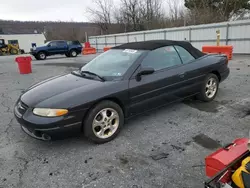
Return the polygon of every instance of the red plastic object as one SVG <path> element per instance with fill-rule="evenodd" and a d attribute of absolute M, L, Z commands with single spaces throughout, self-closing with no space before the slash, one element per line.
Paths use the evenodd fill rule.
<path fill-rule="evenodd" d="M 83 55 L 96 54 L 97 52 L 95 48 L 91 47 L 89 48 L 83 48 L 82 53 Z"/>
<path fill-rule="evenodd" d="M 91 48 L 90 42 L 85 42 L 85 48 Z"/>
<path fill-rule="evenodd" d="M 20 74 L 28 74 L 32 72 L 31 64 L 32 58 L 29 56 L 21 56 L 23 57 L 18 57 L 14 60 L 17 62 Z"/>
<path fill-rule="evenodd" d="M 233 46 L 203 46 L 202 48 L 202 52 L 206 53 L 210 53 L 223 54 L 227 55 L 228 59 L 228 60 L 232 60 L 233 52 Z"/>
<path fill-rule="evenodd" d="M 111 47 L 104 47 L 103 51 L 105 52 L 111 49 Z"/>
<path fill-rule="evenodd" d="M 206 175 L 209 177 L 213 177 L 214 176 L 240 157 L 249 150 L 247 146 L 249 139 L 245 138 L 240 138 L 242 139 L 237 139 L 231 144 L 230 144 L 226 147 L 220 149 L 205 158 L 206 171 Z M 232 174 L 231 169 L 229 169 L 225 176 L 221 179 L 222 184 L 223 183 L 227 183 L 230 182 Z"/>

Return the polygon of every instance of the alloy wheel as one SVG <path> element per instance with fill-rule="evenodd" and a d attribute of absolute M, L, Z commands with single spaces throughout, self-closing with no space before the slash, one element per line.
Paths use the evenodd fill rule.
<path fill-rule="evenodd" d="M 207 83 L 206 85 L 205 92 L 207 97 L 209 98 L 213 98 L 217 91 L 217 82 L 215 78 L 210 78 Z"/>
<path fill-rule="evenodd" d="M 94 119 L 92 123 L 92 129 L 94 133 L 98 138 L 102 139 L 106 139 L 112 136 L 117 130 L 119 126 L 119 115 L 117 111 L 112 108 L 107 108 L 98 112 Z"/>

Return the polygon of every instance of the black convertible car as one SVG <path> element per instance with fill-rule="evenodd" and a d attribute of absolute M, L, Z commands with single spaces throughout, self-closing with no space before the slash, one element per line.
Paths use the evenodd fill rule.
<path fill-rule="evenodd" d="M 57 76 L 43 81 L 28 88 L 20 97 L 16 103 L 14 113 L 23 130 L 29 135 L 35 138 L 43 140 L 49 140 L 56 134 L 62 134 L 69 131 L 81 131 L 90 139 L 96 143 L 105 143 L 115 138 L 120 131 L 126 118 L 130 117 L 161 106 L 192 96 L 196 96 L 201 100 L 207 102 L 213 100 L 217 94 L 219 83 L 226 79 L 229 75 L 228 60 L 226 56 L 222 55 L 211 55 L 204 54 L 187 42 L 183 41 L 155 40 L 157 41 L 152 41 L 129 43 L 114 47 L 94 59 L 80 69 L 69 74 Z"/>

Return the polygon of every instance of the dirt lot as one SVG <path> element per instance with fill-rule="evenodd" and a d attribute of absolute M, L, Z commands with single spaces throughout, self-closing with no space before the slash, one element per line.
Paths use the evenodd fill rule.
<path fill-rule="evenodd" d="M 22 131 L 13 116 L 13 105 L 22 91 L 32 84 L 54 75 L 69 72 L 88 62 L 93 56 L 70 58 L 53 57 L 45 61 L 33 61 L 33 73 L 29 75 L 20 75 L 17 71 L 17 66 L 14 62 L 14 57 L 0 57 L 0 119 L 0 188 L 7 188 L 90 188 L 94 187 L 101 188 L 130 188 L 201 188 L 205 179 L 204 166 L 204 157 L 212 152 L 221 145 L 226 144 L 236 138 L 248 136 L 250 125 L 250 56 L 235 56 L 234 60 L 230 62 L 231 72 L 230 77 L 221 85 L 217 98 L 211 103 L 202 103 L 195 101 L 186 101 L 168 106 L 130 120 L 126 125 L 118 138 L 111 142 L 98 146 L 88 142 L 81 135 L 52 142 L 39 141 L 29 137 Z"/>

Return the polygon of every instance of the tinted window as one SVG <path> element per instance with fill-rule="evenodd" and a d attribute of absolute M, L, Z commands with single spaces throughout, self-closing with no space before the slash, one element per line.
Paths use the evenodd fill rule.
<path fill-rule="evenodd" d="M 66 45 L 66 43 L 62 41 L 58 41 L 57 44 L 57 46 L 62 47 Z"/>
<path fill-rule="evenodd" d="M 172 46 L 165 46 L 167 47 L 160 48 L 150 52 L 149 53 L 145 58 L 142 63 L 142 67 L 151 67 L 155 69 L 155 70 L 159 70 L 178 65 L 182 64 L 181 60 L 174 47 Z"/>
<path fill-rule="evenodd" d="M 179 46 L 175 46 L 175 47 L 179 54 L 184 64 L 188 63 L 194 60 L 195 58 L 185 49 L 184 48 Z"/>
<path fill-rule="evenodd" d="M 82 44 L 78 41 L 68 41 L 67 44 L 70 45 L 80 45 Z"/>
<path fill-rule="evenodd" d="M 52 47 L 56 47 L 57 45 L 57 43 L 55 42 L 51 42 L 50 45 Z"/>

